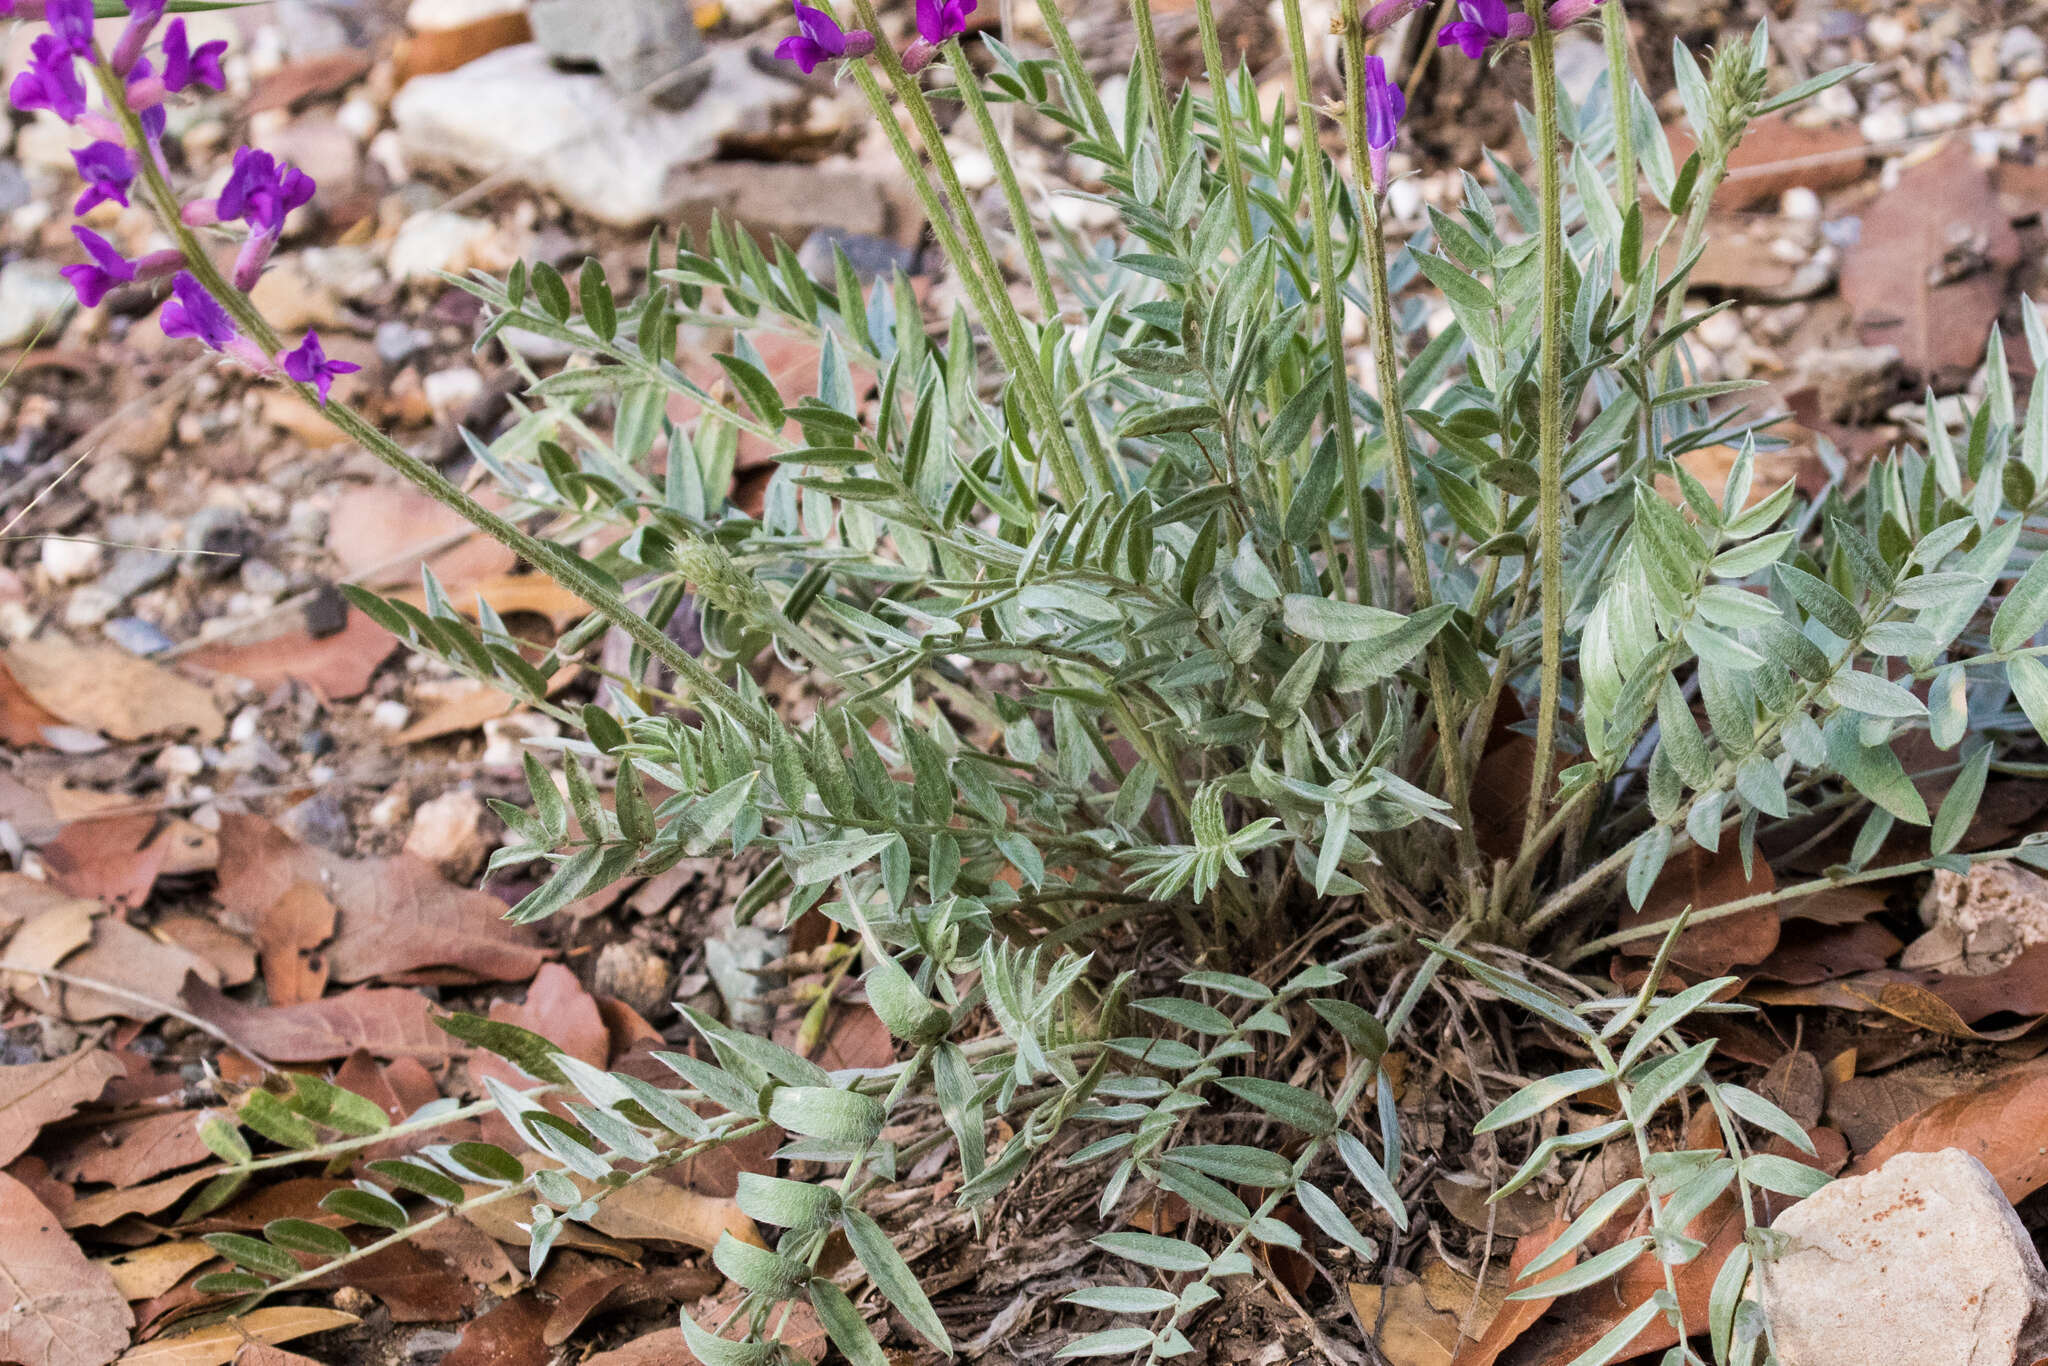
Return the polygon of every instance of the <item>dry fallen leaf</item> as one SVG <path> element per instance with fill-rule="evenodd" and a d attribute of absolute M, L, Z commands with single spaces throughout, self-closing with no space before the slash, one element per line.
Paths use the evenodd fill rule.
<path fill-rule="evenodd" d="M 200 1111 L 175 1111 L 115 1122 L 77 1139 L 53 1160 L 52 1170 L 62 1181 L 131 1187 L 169 1172 L 208 1160 L 211 1153 L 199 1136 Z"/>
<path fill-rule="evenodd" d="M 1391 1366 L 1449 1366 L 1463 1342 L 1456 1314 L 1439 1312 L 1429 1305 L 1424 1287 L 1419 1280 L 1409 1280 L 1393 1286 L 1351 1283 L 1349 1291 L 1357 1321 Z"/>
<path fill-rule="evenodd" d="M 219 982 L 224 988 L 245 985 L 256 977 L 256 950 L 247 940 L 209 919 L 185 913 L 173 913 L 158 917 L 151 927 L 155 935 L 205 960 L 219 975 Z"/>
<path fill-rule="evenodd" d="M 23 688 L 6 666 L 4 658 L 0 658 L 0 744 L 19 749 L 45 744 L 44 728 L 63 725 L 61 718 L 40 705 Z"/>
<path fill-rule="evenodd" d="M 368 484 L 349 490 L 331 511 L 327 545 L 346 573 L 374 589 L 417 585 L 423 558 L 455 599 L 471 585 L 512 570 L 518 562 L 512 551 L 477 532 L 459 515 L 424 494 L 409 488 Z"/>
<path fill-rule="evenodd" d="M 185 662 L 196 668 L 247 680 L 266 690 L 288 680 L 302 683 L 330 702 L 351 700 L 364 694 L 378 668 L 400 646 L 398 641 L 370 618 L 350 607 L 342 630 L 317 638 L 302 628 L 246 644 L 214 644 L 193 653 Z"/>
<path fill-rule="evenodd" d="M 2048 1133 L 2048 1060 L 2018 1066 L 1982 1087 L 1953 1096 L 1923 1110 L 1900 1123 L 1850 1168 L 1853 1175 L 1871 1171 L 1898 1152 L 1932 1152 L 1956 1146 L 1975 1156 L 1995 1175 L 2008 1199 L 2016 1204 L 2048 1184 L 2048 1148 L 2042 1140 Z"/>
<path fill-rule="evenodd" d="M 1978 165 L 1967 141 L 1956 139 L 1927 159 L 1904 170 L 1895 186 L 1863 208 L 1861 236 L 1844 256 L 1839 286 L 1864 345 L 1897 347 L 1908 371 L 1934 385 L 1965 376 L 1984 360 L 1987 336 L 2005 301 L 2007 281 L 2022 252 L 2022 244 L 2001 207 L 1986 171 Z"/>
<path fill-rule="evenodd" d="M 258 914 L 254 934 L 271 1005 L 292 1005 L 321 999 L 328 979 L 327 961 L 320 949 L 334 933 L 337 912 L 313 882 L 298 882 Z"/>
<path fill-rule="evenodd" d="M 220 1256 L 208 1245 L 196 1238 L 171 1242 L 152 1244 L 110 1257 L 95 1259 L 95 1264 L 106 1269 L 125 1299 L 132 1301 L 152 1299 L 167 1292 L 191 1271 Z"/>
<path fill-rule="evenodd" d="M 91 943 L 64 961 L 64 971 L 122 990 L 104 992 L 69 984 L 62 991 L 63 1015 L 74 1022 L 89 1022 L 113 1016 L 148 1023 L 164 1014 L 166 988 L 191 974 L 211 985 L 218 985 L 219 971 L 207 960 L 179 946 L 158 939 L 113 914 L 95 919 Z"/>
<path fill-rule="evenodd" d="M 41 850 L 54 884 L 72 895 L 134 909 L 143 906 L 165 862 L 170 847 L 155 840 L 158 822 L 154 813 L 72 822 Z"/>
<path fill-rule="evenodd" d="M 110 1053 L 98 1048 L 84 1048 L 65 1057 L 41 1063 L 0 1067 L 0 1167 L 12 1161 L 32 1145 L 43 1126 L 65 1117 L 99 1097 L 109 1081 L 123 1074 L 124 1068 Z"/>
<path fill-rule="evenodd" d="M 56 997 L 32 971 L 55 968 L 70 954 L 91 941 L 98 903 L 81 898 L 47 904 L 28 918 L 7 942 L 3 956 L 7 963 L 30 971 L 14 972 L 0 976 L 0 986 L 30 1008 L 46 1014 L 59 1014 Z"/>
<path fill-rule="evenodd" d="M 190 978 L 180 995 L 180 1004 L 273 1063 L 303 1063 L 343 1058 L 360 1049 L 382 1059 L 409 1058 L 435 1065 L 466 1049 L 429 1020 L 430 1001 L 417 991 L 400 988 L 360 988 L 317 1001 L 282 1007 L 253 1006 L 229 999 L 198 978 Z"/>
<path fill-rule="evenodd" d="M 1736 840 L 1726 840 L 1717 853 L 1692 845 L 1672 854 L 1639 909 L 1624 912 L 1619 926 L 1623 930 L 1675 917 L 1690 906 L 1696 913 L 1775 889 L 1775 881 L 1768 866 L 1760 856 L 1746 875 Z M 1676 963 L 1706 974 L 1720 974 L 1737 965 L 1763 962 L 1777 946 L 1780 930 L 1776 909 L 1765 906 L 1695 926 L 1681 935 L 1671 956 Z M 1648 958 L 1658 949 L 1661 934 L 1623 945 L 1623 953 Z"/>
<path fill-rule="evenodd" d="M 460 1342 L 442 1358 L 442 1366 L 545 1366 L 553 1354 L 542 1339 L 550 1311 L 537 1295 L 523 1291 L 504 1300 L 463 1326 Z"/>
<path fill-rule="evenodd" d="M 42 706 L 68 724 L 126 741 L 190 733 L 205 742 L 220 737 L 226 720 L 213 702 L 211 691 L 167 669 L 108 644 L 80 644 L 56 635 L 13 643 L 5 653 L 5 664 L 21 687 Z"/>
<path fill-rule="evenodd" d="M 269 1306 L 227 1322 L 205 1326 L 191 1332 L 159 1338 L 133 1348 L 120 1358 L 121 1366 L 226 1366 L 251 1342 L 270 1345 L 350 1326 L 359 1321 L 354 1315 L 333 1309 L 308 1306 Z"/>
<path fill-rule="evenodd" d="M 0 1173 L 0 1283 L 6 1284 L 9 1306 L 0 1316 L 0 1360 L 28 1366 L 101 1366 L 123 1353 L 135 1319 L 109 1271 L 88 1261 L 51 1212 L 19 1181 Z"/>
<path fill-rule="evenodd" d="M 1489 1366 L 1550 1308 L 1555 1298 L 1504 1300 L 1477 1340 L 1461 1344 L 1453 1366 Z M 1512 1291 L 1527 1288 L 1521 1280 L 1523 1269 L 1569 1228 L 1569 1221 L 1560 1216 L 1542 1229 L 1519 1240 L 1509 1264 L 1505 1289 Z M 1578 1253 L 1576 1249 L 1527 1284 L 1533 1285 L 1563 1274 L 1577 1264 Z"/>
<path fill-rule="evenodd" d="M 326 950 L 331 978 L 347 983 L 386 978 L 426 968 L 456 968 L 489 980 L 526 981 L 546 960 L 531 931 L 504 921 L 505 904 L 492 895 L 447 882 L 431 864 L 411 855 L 352 860 L 296 842 L 273 824 L 251 815 L 223 813 L 218 895 L 231 925 L 252 931 L 270 907 L 299 882 L 320 886 L 339 913 L 336 931 Z"/>

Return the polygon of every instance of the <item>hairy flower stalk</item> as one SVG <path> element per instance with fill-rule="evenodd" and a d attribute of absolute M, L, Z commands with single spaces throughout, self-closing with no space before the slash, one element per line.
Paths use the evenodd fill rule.
<path fill-rule="evenodd" d="M 991 340 L 1020 387 L 1026 408 L 1050 458 L 1062 500 L 1074 504 L 1090 491 L 1099 492 L 1116 486 L 1107 455 L 1089 436 L 1085 412 L 1074 414 L 1090 458 L 1090 471 L 1085 475 L 1038 353 L 1008 297 L 1004 275 L 973 211 L 972 200 L 959 179 L 927 99 L 892 49 L 882 44 L 869 60 L 855 65 L 856 78 L 913 184 L 924 183 L 924 164 L 911 149 L 868 65 L 878 63 L 912 120 L 957 222 L 941 230 L 947 216 L 934 195 L 925 201 L 926 212 L 955 271 L 969 286 L 970 297 Z M 870 0 L 854 0 L 858 18 L 872 29 L 880 24 Z"/>
<path fill-rule="evenodd" d="M 1524 830 L 1524 852 L 1533 846 L 1550 804 L 1563 676 L 1565 592 L 1563 455 L 1566 415 L 1563 409 L 1562 370 L 1565 246 L 1562 225 L 1562 197 L 1556 81 L 1552 37 L 1548 24 L 1532 24 L 1531 51 L 1539 146 L 1534 150 L 1541 170 L 1541 287 L 1539 426 L 1538 446 L 1541 657 L 1534 758 Z M 1544 16 L 1541 0 L 1526 0 L 1531 21 Z"/>
<path fill-rule="evenodd" d="M 1044 258 L 1037 230 L 1005 140 L 998 130 L 980 88 L 978 77 L 955 37 L 941 46 L 960 94 L 995 169 L 1016 238 L 1021 249 L 1042 319 L 1049 322 L 1057 316 L 1058 306 Z"/>
<path fill-rule="evenodd" d="M 1367 555 L 1364 477 L 1350 401 L 1350 380 L 1343 336 L 1344 300 L 1336 268 L 1330 221 L 1331 209 L 1325 186 L 1300 0 L 1281 0 L 1295 94 L 1296 114 L 1302 138 L 1301 157 L 1304 187 L 1309 200 L 1310 225 L 1332 389 L 1331 421 L 1336 432 L 1351 544 L 1352 569 L 1357 601 L 1368 602 L 1371 592 Z M 1331 563 L 1333 596 L 1343 596 L 1343 566 Z"/>
<path fill-rule="evenodd" d="M 1434 604 L 1435 594 L 1402 396 L 1381 200 L 1387 182 L 1387 158 L 1407 107 L 1400 90 L 1389 82 L 1382 58 L 1363 55 L 1363 25 L 1347 22 L 1345 37 L 1347 86 L 1346 127 L 1366 237 L 1363 250 L 1371 282 L 1367 313 L 1404 553 L 1416 610 L 1426 610 Z M 1428 646 L 1426 662 L 1438 739 L 1436 747 L 1457 832 L 1460 871 L 1469 907 L 1476 915 L 1487 897 L 1481 882 L 1482 862 L 1473 825 L 1466 776 L 1459 758 L 1457 702 L 1440 638 Z"/>

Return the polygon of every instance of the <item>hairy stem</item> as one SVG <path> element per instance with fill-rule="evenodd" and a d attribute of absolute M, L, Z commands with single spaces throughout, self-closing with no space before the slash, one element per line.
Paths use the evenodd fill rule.
<path fill-rule="evenodd" d="M 1602 9 L 1602 25 L 1615 125 L 1615 154 L 1619 192 L 1618 201 L 1624 215 L 1637 206 L 1640 196 L 1633 124 L 1633 81 L 1630 62 L 1630 41 L 1626 11 L 1620 0 L 1610 0 Z"/>
<path fill-rule="evenodd" d="M 1362 603 L 1370 597 L 1369 576 L 1365 559 L 1366 525 L 1364 506 L 1364 477 L 1350 405 L 1350 385 L 1343 337 L 1344 299 L 1336 269 L 1327 196 L 1300 0 L 1283 0 L 1282 4 L 1301 138 L 1299 153 L 1310 210 L 1312 237 L 1331 373 L 1332 403 L 1331 419 L 1337 435 L 1351 541 L 1356 597 Z M 1335 595 L 1343 596 L 1341 568 L 1332 564 Z"/>
<path fill-rule="evenodd" d="M 1541 262 L 1542 274 L 1539 421 L 1539 502 L 1541 663 L 1534 759 L 1525 824 L 1524 850 L 1530 847 L 1548 809 L 1563 681 L 1565 514 L 1563 480 L 1565 420 L 1562 404 L 1562 370 L 1565 249 L 1561 212 L 1562 197 L 1556 81 L 1553 42 L 1542 0 L 1524 0 L 1535 27 L 1530 42 L 1539 145 L 1534 151 L 1541 170 Z"/>
<path fill-rule="evenodd" d="M 1038 237 L 1037 230 L 1005 142 L 992 117 L 975 72 L 956 39 L 941 45 L 960 94 L 995 169 L 1043 319 L 1049 322 L 1057 316 L 1058 308 Z"/>

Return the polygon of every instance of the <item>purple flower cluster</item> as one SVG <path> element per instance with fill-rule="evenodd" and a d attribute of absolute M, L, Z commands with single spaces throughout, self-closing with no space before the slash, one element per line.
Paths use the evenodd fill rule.
<path fill-rule="evenodd" d="M 182 18 L 164 27 L 156 65 L 147 54 L 168 0 L 130 0 L 128 20 L 111 51 L 103 54 L 95 44 L 93 0 L 42 0 L 48 31 L 35 37 L 29 62 L 8 91 L 16 109 L 48 112 L 91 133 L 95 140 L 72 155 L 84 189 L 73 210 L 82 216 L 105 202 L 128 208 L 134 182 L 146 167 L 159 172 L 165 164 L 156 145 L 166 125 L 165 99 L 196 87 L 224 90 L 224 40 L 193 46 Z M 163 250 L 130 260 L 100 233 L 75 225 L 72 230 L 88 260 L 62 268 L 83 307 L 97 307 L 117 286 L 173 276 L 158 322 L 167 338 L 190 338 L 263 374 L 281 375 L 312 390 L 324 406 L 335 380 L 360 368 L 328 357 L 317 334 L 309 331 L 296 347 L 271 356 L 239 330 L 229 309 L 190 271 L 180 250 Z M 249 231 L 232 274 L 236 290 L 248 290 L 259 280 L 291 212 L 310 201 L 317 187 L 309 175 L 265 152 L 245 146 L 235 154 L 233 168 L 218 197 L 185 206 L 180 215 L 191 226 L 241 222 Z M 95 112 L 88 108 L 88 81 L 118 92 L 123 109 Z M 142 126 L 144 146 L 132 146 L 119 113 L 131 114 Z M 34 0 L 0 0 L 0 18 L 12 17 Z M 853 53 L 852 36 L 842 36 L 835 56 Z"/>
<path fill-rule="evenodd" d="M 874 49 L 874 37 L 866 30 L 843 31 L 829 12 L 792 0 L 800 32 L 782 40 L 773 52 L 776 58 L 795 62 L 805 74 L 811 74 L 821 63 L 846 57 L 862 57 Z"/>
<path fill-rule="evenodd" d="M 843 30 L 830 13 L 797 0 L 792 1 L 800 32 L 782 40 L 773 52 L 777 58 L 795 62 L 806 75 L 827 61 L 864 57 L 874 50 L 876 39 L 867 29 Z M 917 72 L 933 60 L 941 44 L 964 33 L 968 18 L 977 8 L 977 0 L 916 0 L 915 19 L 919 37 L 901 54 L 905 71 Z"/>
<path fill-rule="evenodd" d="M 1439 47 L 1457 46 L 1468 58 L 1479 59 L 1496 45 L 1524 41 L 1533 34 L 1535 25 L 1527 14 L 1512 11 L 1505 0 L 1459 0 L 1460 19 L 1442 25 L 1438 37 Z M 1606 0 L 1555 0 L 1545 11 L 1545 23 L 1550 30 L 1562 30 L 1589 14 Z M 1375 7 L 1373 13 L 1406 4 L 1406 0 L 1389 0 Z"/>

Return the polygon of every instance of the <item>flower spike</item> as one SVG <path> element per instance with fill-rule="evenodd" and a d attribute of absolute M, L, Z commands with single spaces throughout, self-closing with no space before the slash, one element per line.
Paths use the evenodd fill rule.
<path fill-rule="evenodd" d="M 1383 59 L 1376 55 L 1367 58 L 1364 100 L 1367 123 L 1367 143 L 1375 192 L 1384 192 L 1388 179 L 1388 151 L 1396 139 L 1399 123 L 1406 111 L 1405 96 L 1398 86 L 1388 79 Z"/>

